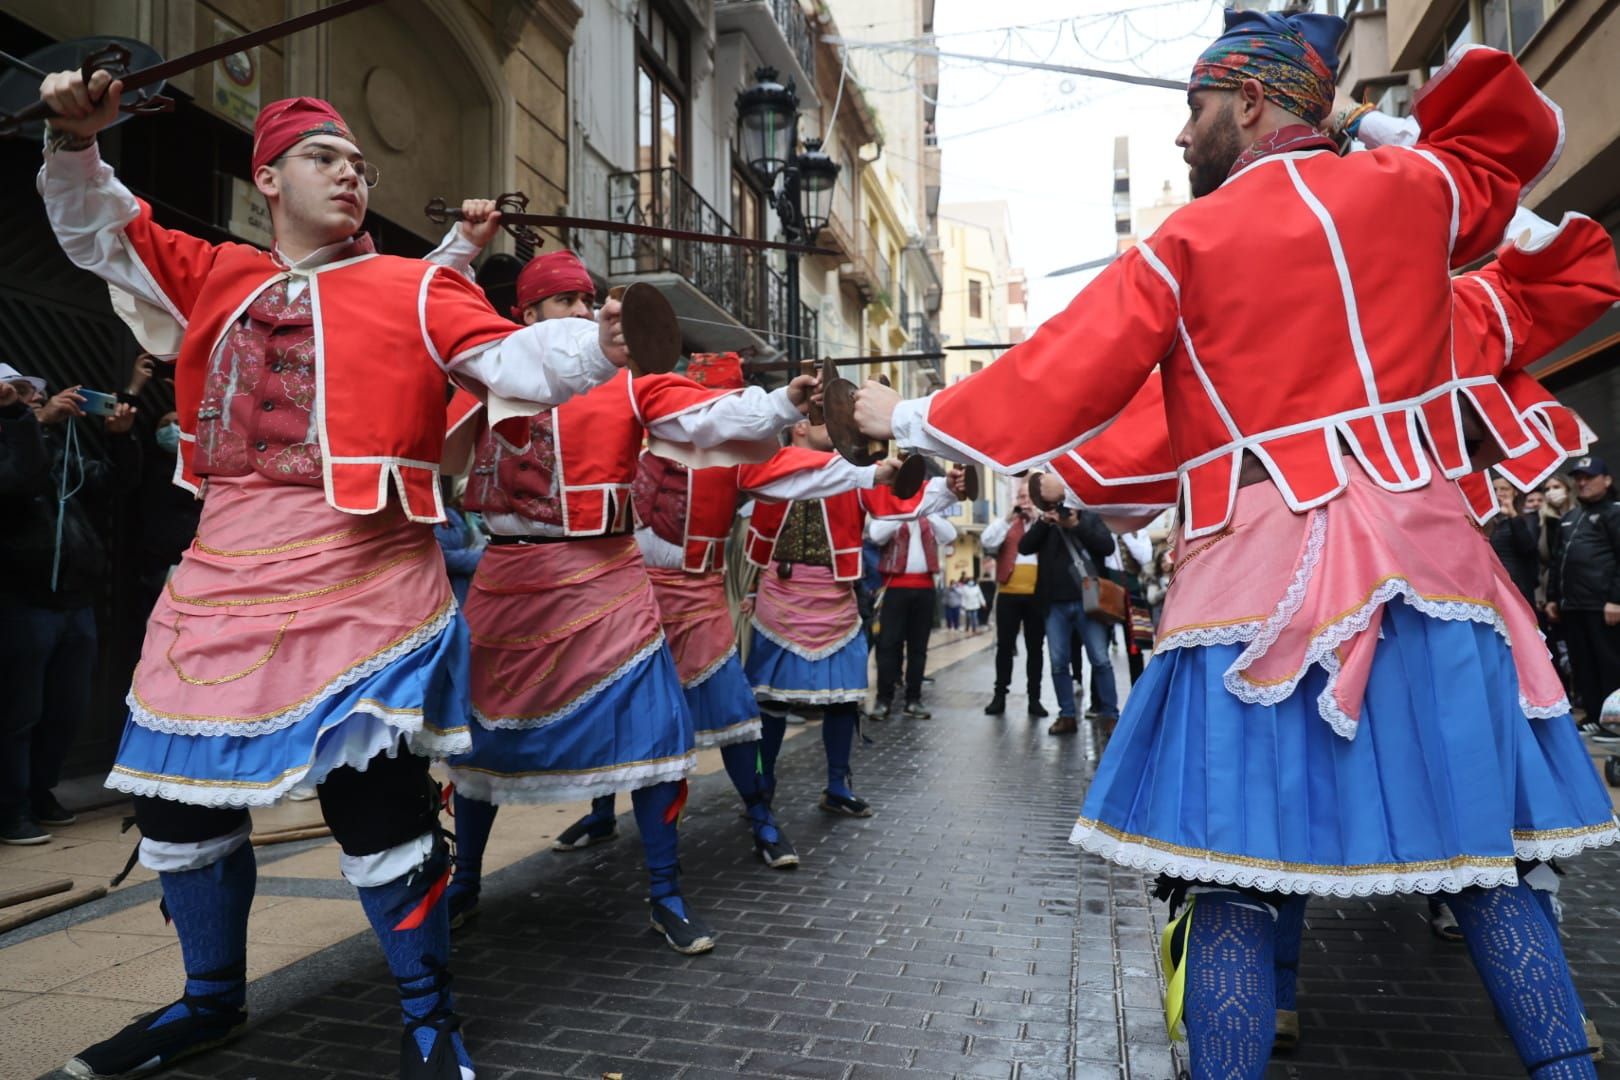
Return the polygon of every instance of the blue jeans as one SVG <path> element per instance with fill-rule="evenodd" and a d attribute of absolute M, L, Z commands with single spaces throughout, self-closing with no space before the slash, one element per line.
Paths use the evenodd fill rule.
<path fill-rule="evenodd" d="M 96 625 L 92 606 L 61 611 L 26 607 L 0 608 L 0 649 L 8 669 L 8 683 L 0 700 L 0 820 L 17 820 L 29 812 L 30 796 L 45 794 L 61 780 L 60 771 L 88 709 L 97 653 Z"/>
<path fill-rule="evenodd" d="M 1118 692 L 1108 654 L 1109 630 L 1107 625 L 1097 620 L 1087 618 L 1081 601 L 1063 601 L 1049 605 L 1046 620 L 1046 638 L 1051 660 L 1054 688 L 1058 699 L 1060 716 L 1078 716 L 1071 665 L 1071 637 L 1076 634 L 1080 637 L 1097 683 L 1103 717 L 1118 718 Z"/>

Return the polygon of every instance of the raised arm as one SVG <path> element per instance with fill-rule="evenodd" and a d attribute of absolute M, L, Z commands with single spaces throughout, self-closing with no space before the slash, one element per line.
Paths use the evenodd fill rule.
<path fill-rule="evenodd" d="M 780 448 L 776 438 L 781 429 L 798 421 L 813 378 L 801 377 L 788 386 L 768 392 L 754 385 L 738 390 L 714 390 L 678 375 L 647 375 L 630 382 L 633 407 L 651 437 L 670 443 L 682 443 L 708 450 L 730 444 L 757 444 L 768 441 L 766 447 L 751 446 L 744 455 L 750 460 L 766 460 Z"/>

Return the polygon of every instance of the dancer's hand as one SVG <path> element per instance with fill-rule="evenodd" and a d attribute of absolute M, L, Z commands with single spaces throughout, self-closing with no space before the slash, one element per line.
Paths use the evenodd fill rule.
<path fill-rule="evenodd" d="M 481 248 L 485 247 L 494 239 L 500 228 L 501 213 L 493 199 L 468 199 L 463 201 L 461 208 L 462 218 L 458 226 L 461 237 Z"/>
<path fill-rule="evenodd" d="M 92 138 L 101 130 L 111 125 L 117 119 L 123 83 L 104 70 L 95 71 L 87 85 L 80 70 L 57 72 L 46 76 L 41 85 L 40 96 L 55 114 L 48 122 L 50 129 L 84 138 Z"/>
<path fill-rule="evenodd" d="M 609 298 L 603 305 L 598 314 L 599 344 L 608 360 L 617 367 L 629 367 L 630 353 L 624 337 L 622 323 L 622 304 L 619 299 Z"/>
<path fill-rule="evenodd" d="M 872 439 L 888 440 L 893 438 L 892 417 L 895 409 L 902 399 L 896 391 L 874 380 L 868 380 L 856 393 L 854 413 L 855 422 L 861 433 Z"/>

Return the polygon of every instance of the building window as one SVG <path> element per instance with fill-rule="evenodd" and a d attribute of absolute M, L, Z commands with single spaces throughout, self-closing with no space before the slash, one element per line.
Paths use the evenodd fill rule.
<path fill-rule="evenodd" d="M 1441 41 L 1437 43 L 1427 62 L 1427 74 L 1431 75 L 1443 65 L 1447 57 L 1457 45 L 1465 43 L 1482 44 L 1514 54 L 1520 53 L 1543 24 L 1558 0 L 1465 0 L 1448 23 Z"/>
<path fill-rule="evenodd" d="M 753 238 L 763 238 L 763 224 L 762 201 L 759 191 L 746 177 L 742 167 L 734 166 L 731 179 L 731 224 L 738 235 Z"/>
<path fill-rule="evenodd" d="M 982 285 L 981 281 L 975 279 L 969 281 L 969 314 L 971 318 L 982 319 L 984 306 Z"/>
<path fill-rule="evenodd" d="M 637 168 L 642 169 L 672 168 L 685 175 L 687 163 L 687 97 L 689 49 L 685 35 L 675 21 L 665 15 L 662 8 L 650 0 L 642 0 L 637 19 L 637 77 L 635 103 L 637 119 Z"/>

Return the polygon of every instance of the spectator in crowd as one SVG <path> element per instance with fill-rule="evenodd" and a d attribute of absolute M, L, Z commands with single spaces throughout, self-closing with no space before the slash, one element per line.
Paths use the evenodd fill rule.
<path fill-rule="evenodd" d="M 1117 534 L 1115 552 L 1106 563 L 1108 569 L 1116 572 L 1115 579 L 1126 589 L 1131 609 L 1147 610 L 1143 574 L 1153 565 L 1153 544 L 1146 526 L 1136 530 Z M 1130 683 L 1133 687 L 1142 674 L 1145 662 L 1143 648 L 1151 646 L 1151 627 L 1143 640 L 1130 620 L 1122 627 Z M 1106 672 L 1107 678 L 1114 678 L 1111 665 Z M 1104 673 L 1094 671 L 1094 680 L 1099 680 Z M 1094 689 L 1093 704 L 1097 704 L 1098 696 Z"/>
<path fill-rule="evenodd" d="M 996 638 L 996 680 L 992 699 L 984 711 L 988 715 L 1004 714 L 1019 637 L 1023 637 L 1029 716 L 1042 718 L 1048 715 L 1040 700 L 1043 669 L 1044 615 L 1037 592 L 1039 561 L 1036 553 L 1023 554 L 1020 544 L 1037 515 L 1028 498 L 1027 489 L 1020 485 L 1016 490 L 1013 507 L 1006 516 L 988 524 L 980 538 L 982 548 L 995 559 L 995 577 L 999 585 L 995 608 Z"/>
<path fill-rule="evenodd" d="M 929 639 L 934 623 L 936 576 L 939 572 L 939 544 L 954 541 L 956 529 L 943 515 L 933 514 L 920 521 L 870 520 L 867 526 L 868 538 L 881 547 L 880 566 L 884 587 L 880 616 L 876 716 L 886 720 L 892 713 L 894 692 L 901 675 L 902 659 L 905 671 L 905 717 L 927 719 L 932 716 L 920 703 Z"/>
<path fill-rule="evenodd" d="M 1109 628 L 1098 620 L 1087 618 L 1084 612 L 1082 578 L 1100 576 L 1103 564 L 1114 549 L 1113 536 L 1098 514 L 1064 507 L 1044 514 L 1028 528 L 1019 544 L 1020 553 L 1038 555 L 1038 593 L 1045 615 L 1045 635 L 1051 654 L 1052 678 L 1059 705 L 1059 714 L 1047 731 L 1054 735 L 1071 734 L 1079 730 L 1074 681 L 1071 675 L 1071 635 L 1078 635 L 1094 669 L 1107 663 Z M 1110 678 L 1101 684 L 1103 717 L 1118 719 L 1117 687 Z"/>
<path fill-rule="evenodd" d="M 111 494 L 115 474 L 131 474 L 138 452 L 129 434 L 135 418 L 134 406 L 124 403 L 103 420 L 117 465 L 101 459 L 80 444 L 73 420 L 84 415 L 85 398 L 72 386 L 48 398 L 43 380 L 0 367 L 0 381 L 8 382 L 7 446 L 29 447 L 36 438 L 43 452 L 36 472 L 17 477 L 5 526 L 0 529 L 0 553 L 7 570 L 0 592 L 0 645 L 9 667 L 9 681 L 0 703 L 0 842 L 16 845 L 41 844 L 52 839 L 45 827 L 70 825 L 77 819 L 53 795 L 64 760 L 88 707 L 97 650 L 94 604 L 104 585 L 108 552 L 93 522 L 89 502 Z M 16 412 L 20 403 L 32 416 Z"/>
<path fill-rule="evenodd" d="M 947 628 L 952 631 L 958 630 L 962 624 L 962 599 L 960 591 L 954 584 L 945 590 L 943 598 L 944 616 Z"/>
<path fill-rule="evenodd" d="M 487 546 L 487 538 L 473 523 L 468 514 L 461 509 L 461 495 L 465 485 L 448 476 L 441 480 L 446 521 L 435 527 L 435 535 L 445 562 L 453 593 L 459 605 L 464 605 L 471 581 Z"/>
<path fill-rule="evenodd" d="M 983 594 L 977 584 L 964 572 L 955 588 L 962 611 L 963 629 L 970 634 L 977 634 L 981 626 L 980 617 L 985 606 Z"/>
<path fill-rule="evenodd" d="M 13 495 L 31 488 L 46 469 L 46 451 L 39 424 L 28 402 L 36 394 L 43 394 L 45 386 L 43 380 L 30 376 L 22 376 L 12 365 L 0 363 L 0 494 Z"/>
<path fill-rule="evenodd" d="M 1146 581 L 1144 593 L 1155 629 L 1158 628 L 1166 597 L 1173 577 L 1175 563 L 1173 550 L 1167 546 L 1155 557 L 1153 571 Z"/>
<path fill-rule="evenodd" d="M 1612 475 L 1603 459 L 1589 455 L 1578 460 L 1570 471 L 1577 501 L 1560 520 L 1551 555 L 1547 612 L 1550 619 L 1562 626 L 1570 656 L 1575 691 L 1590 721 L 1596 721 L 1607 697 L 1620 687 L 1620 505 L 1615 500 Z M 1593 738 L 1598 741 L 1620 742 L 1620 733 L 1603 727 Z"/>
<path fill-rule="evenodd" d="M 1492 485 L 1502 514 L 1492 523 L 1490 542 L 1496 556 L 1529 605 L 1534 608 L 1540 568 L 1536 518 L 1525 512 L 1523 497 L 1506 478 L 1495 477 Z"/>

